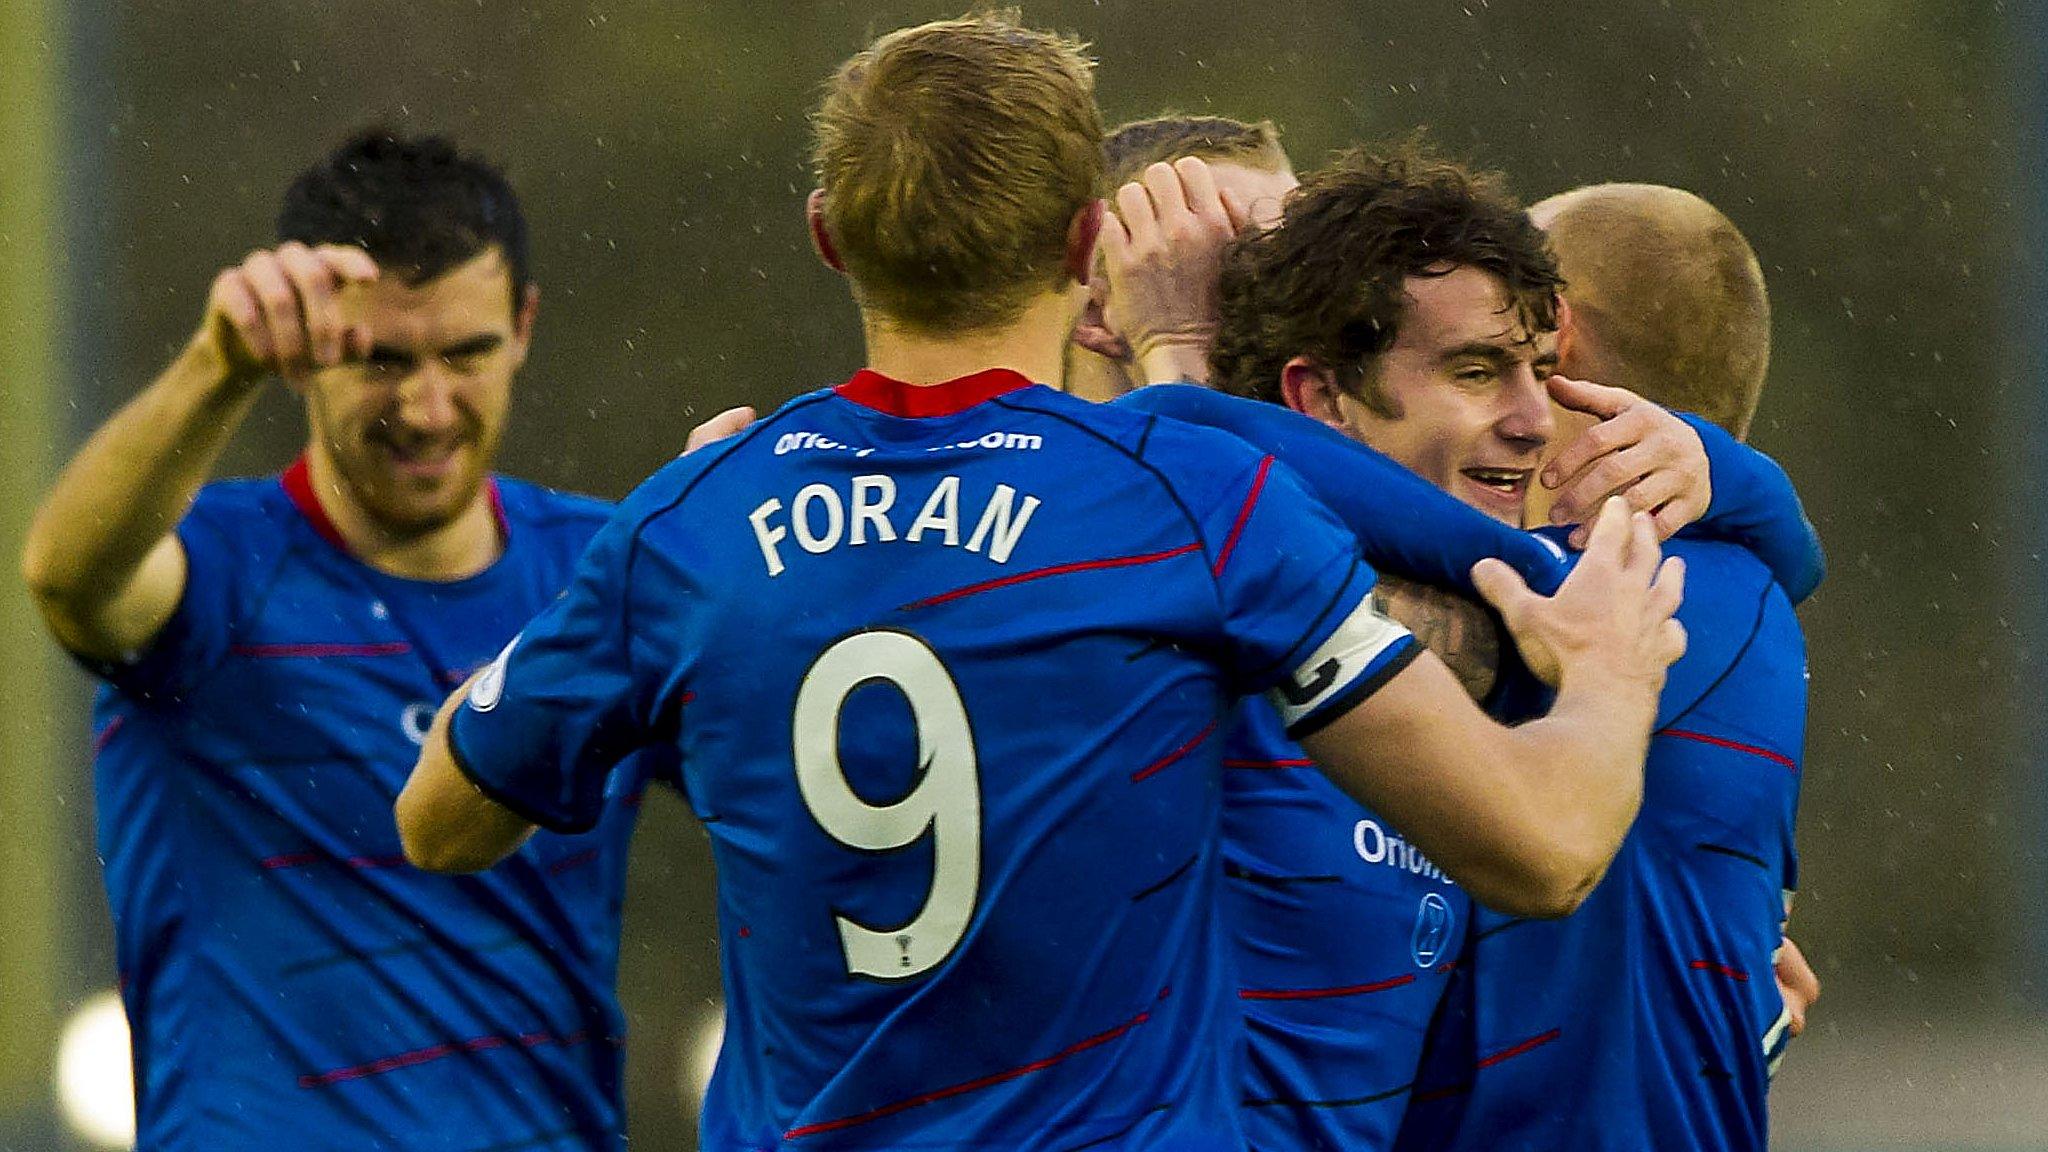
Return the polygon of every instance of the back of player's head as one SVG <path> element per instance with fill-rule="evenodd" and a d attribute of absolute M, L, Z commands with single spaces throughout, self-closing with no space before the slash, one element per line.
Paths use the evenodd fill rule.
<path fill-rule="evenodd" d="M 499 168 L 478 156 L 462 153 L 450 138 L 439 136 L 409 138 L 384 127 L 362 130 L 294 180 L 284 197 L 277 221 L 278 241 L 362 246 L 380 267 L 413 283 L 426 282 L 496 246 L 510 271 L 515 312 L 531 274 L 527 227 L 517 196 Z"/>
<path fill-rule="evenodd" d="M 908 329 L 928 331 L 989 329 L 1013 318 L 1033 296 L 1066 284 L 1069 224 L 1096 198 L 1101 175 L 1102 124 L 1093 93 L 1092 65 L 1077 40 L 1021 26 L 1015 14 L 998 12 L 927 24 L 886 34 L 845 63 L 828 82 L 815 118 L 814 166 L 821 191 L 824 228 L 864 307 Z"/>
<path fill-rule="evenodd" d="M 1221 325 L 1211 358 L 1217 384 L 1235 394 L 1281 403 L 1281 371 L 1291 358 L 1307 356 L 1335 374 L 1340 384 L 1382 415 L 1394 415 L 1377 382 L 1374 361 L 1395 341 L 1405 308 L 1405 280 L 1446 274 L 1460 267 L 1477 267 L 1499 278 L 1519 319 L 1532 332 L 1555 330 L 1560 274 L 1545 238 L 1496 172 L 1480 172 L 1434 155 L 1413 141 L 1388 149 L 1352 149 L 1309 178 L 1288 198 L 1280 226 L 1240 238 L 1226 255 L 1221 282 Z"/>
<path fill-rule="evenodd" d="M 1290 161 L 1280 143 L 1278 128 L 1269 120 L 1248 123 L 1224 117 L 1175 114 L 1127 122 L 1112 130 L 1103 142 L 1108 185 L 1113 188 L 1137 178 L 1150 164 L 1192 157 L 1219 163 L 1234 163 L 1261 170 L 1278 171 L 1291 169 Z"/>
<path fill-rule="evenodd" d="M 1532 217 L 1548 231 L 1567 285 L 1573 327 L 1564 351 L 1568 372 L 1637 392 L 1666 406 L 1703 415 L 1738 436 L 1745 435 L 1759 401 L 1769 360 L 1770 310 L 1762 270 L 1746 239 L 1729 219 L 1705 200 L 1679 189 L 1645 184 L 1603 184 L 1578 189 L 1546 199 L 1531 210 Z"/>

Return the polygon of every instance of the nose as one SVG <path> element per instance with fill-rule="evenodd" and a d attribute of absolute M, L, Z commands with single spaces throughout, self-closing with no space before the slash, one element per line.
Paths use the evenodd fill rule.
<path fill-rule="evenodd" d="M 402 384 L 399 391 L 399 417 L 406 427 L 423 433 L 439 433 L 452 430 L 458 426 L 460 418 L 456 403 L 454 383 L 436 361 L 430 360 L 412 373 Z"/>
<path fill-rule="evenodd" d="M 1548 392 L 1545 379 L 1527 362 L 1515 366 L 1499 395 L 1501 409 L 1495 424 L 1496 435 L 1527 451 L 1539 451 L 1551 441 L 1556 431 L 1554 407 Z"/>

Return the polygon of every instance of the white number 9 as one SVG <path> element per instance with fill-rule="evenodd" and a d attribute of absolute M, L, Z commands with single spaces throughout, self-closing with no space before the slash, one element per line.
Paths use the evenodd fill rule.
<path fill-rule="evenodd" d="M 923 907 L 907 924 L 881 930 L 835 915 L 848 972 L 885 980 L 912 978 L 944 962 L 962 938 L 973 915 L 979 882 L 981 818 L 977 760 L 968 718 L 955 682 L 936 654 L 915 636 L 897 631 L 869 631 L 848 636 L 826 649 L 808 669 L 798 692 L 794 713 L 793 744 L 795 770 L 802 798 L 822 830 L 843 845 L 870 852 L 906 848 L 930 833 L 934 840 L 934 876 Z M 852 691 L 869 682 L 887 683 L 903 693 L 918 733 L 919 781 L 900 801 L 882 806 L 870 805 L 851 789 L 838 755 L 839 714 Z"/>

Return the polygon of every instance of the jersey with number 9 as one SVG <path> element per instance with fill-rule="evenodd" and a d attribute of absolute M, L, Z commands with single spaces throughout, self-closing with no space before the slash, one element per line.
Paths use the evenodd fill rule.
<path fill-rule="evenodd" d="M 541 824 L 571 828 L 589 819 L 605 765 L 650 742 L 678 746 L 689 801 L 712 835 L 718 870 L 728 1032 L 701 1121 L 706 1148 L 1225 1148 L 1238 1145 L 1233 1054 L 1239 1026 L 1215 917 L 1221 721 L 1239 697 L 1268 691 L 1297 736 L 1335 718 L 1414 656 L 1413 640 L 1369 605 L 1372 576 L 1349 537 L 1280 469 L 1236 439 L 1145 415 L 1093 407 L 1002 371 L 912 388 L 873 374 L 797 399 L 738 438 L 672 464 L 631 497 L 585 558 L 575 585 L 503 657 L 487 698 L 457 711 L 451 739 L 459 762 L 485 792 Z"/>

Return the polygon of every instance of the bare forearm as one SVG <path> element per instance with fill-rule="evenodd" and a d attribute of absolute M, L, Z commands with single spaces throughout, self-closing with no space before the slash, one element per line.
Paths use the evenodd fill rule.
<path fill-rule="evenodd" d="M 420 757 L 397 801 L 394 813 L 404 852 L 413 865 L 427 871 L 450 873 L 481 871 L 517 849 L 535 830 L 534 826 L 481 793 L 455 763 L 448 732 L 451 716 L 470 692 L 467 683 L 444 703 L 423 743 Z"/>
<path fill-rule="evenodd" d="M 1528 784 L 1529 815 L 1536 835 L 1563 859 L 1577 889 L 1573 905 L 1599 880 L 1630 827 L 1640 806 L 1649 729 L 1654 719 L 1657 692 L 1653 686 L 1584 675 L 1575 680 L 1570 675 L 1547 716 L 1503 732 L 1510 755 Z"/>
<path fill-rule="evenodd" d="M 24 575 L 41 602 L 88 611 L 95 603 L 118 596 L 187 509 L 258 394 L 257 382 L 231 380 L 218 355 L 195 341 L 153 383 L 106 422 L 67 465 L 39 507 L 30 527 L 23 562 Z"/>

